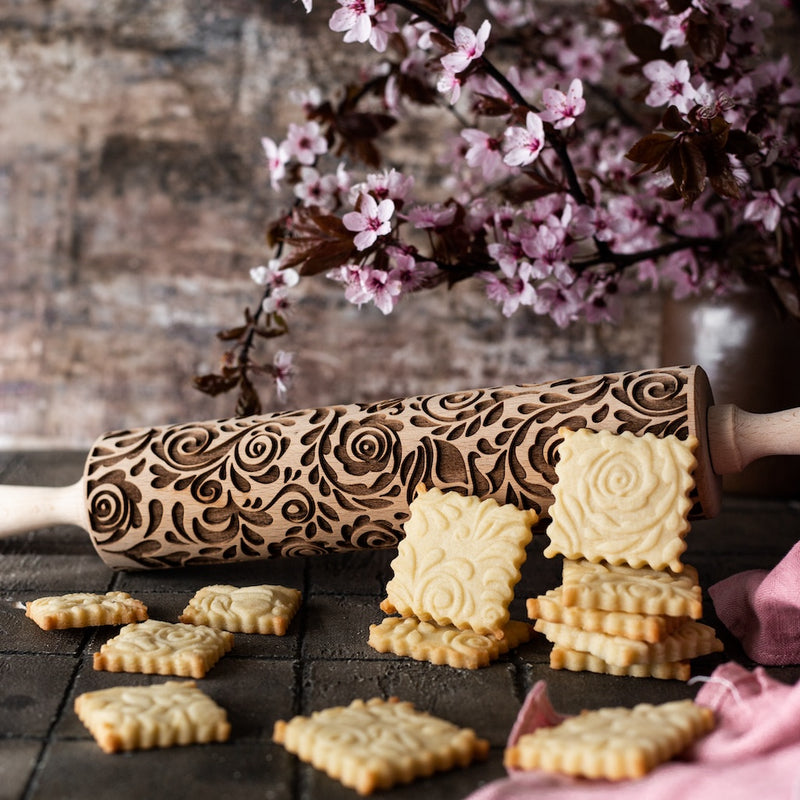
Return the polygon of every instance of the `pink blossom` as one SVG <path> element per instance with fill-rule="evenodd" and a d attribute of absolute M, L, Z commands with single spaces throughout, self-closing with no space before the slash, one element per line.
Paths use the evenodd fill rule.
<path fill-rule="evenodd" d="M 530 266 L 526 258 L 520 242 L 511 240 L 505 243 L 493 243 L 489 245 L 487 249 L 490 255 L 497 263 L 504 275 L 509 278 L 519 273 L 527 272 Z"/>
<path fill-rule="evenodd" d="M 469 147 L 465 155 L 466 162 L 473 168 L 480 168 L 483 176 L 487 180 L 491 180 L 497 177 L 503 170 L 503 161 L 501 149 L 501 141 L 485 132 L 475 128 L 466 128 L 461 133 L 461 137 L 469 143 Z"/>
<path fill-rule="evenodd" d="M 687 113 L 696 99 L 696 92 L 690 81 L 691 74 L 687 60 L 680 60 L 674 65 L 661 59 L 648 62 L 643 68 L 643 73 L 652 83 L 649 93 L 646 98 L 645 102 L 652 107 L 658 107 L 667 104 L 675 105 L 682 113 Z"/>
<path fill-rule="evenodd" d="M 388 44 L 390 34 L 398 32 L 396 17 L 396 12 L 392 9 L 378 11 L 372 19 L 372 27 L 369 38 L 369 42 L 373 49 L 381 53 L 385 52 Z"/>
<path fill-rule="evenodd" d="M 287 295 L 283 292 L 273 292 L 263 299 L 262 306 L 264 313 L 269 314 L 278 313 L 285 314 L 289 311 L 291 304 Z"/>
<path fill-rule="evenodd" d="M 391 313 L 402 293 L 403 287 L 401 281 L 395 276 L 384 270 L 376 269 L 367 265 L 347 264 L 328 274 L 329 277 L 340 282 L 345 285 L 345 299 L 354 304 L 360 306 L 368 302 L 372 302 L 385 314 Z"/>
<path fill-rule="evenodd" d="M 566 287 L 553 282 L 538 287 L 535 301 L 533 305 L 534 311 L 539 314 L 550 316 L 559 328 L 564 328 L 577 319 L 581 305 L 581 301 L 574 287 Z"/>
<path fill-rule="evenodd" d="M 304 206 L 318 206 L 326 210 L 331 210 L 336 206 L 338 191 L 337 175 L 329 175 L 321 176 L 319 172 L 312 167 L 305 166 L 300 169 L 300 181 L 295 184 L 294 191 L 295 196 L 302 201 Z"/>
<path fill-rule="evenodd" d="M 384 315 L 389 314 L 394 308 L 402 293 L 402 283 L 390 273 L 383 270 L 371 268 L 364 268 L 361 272 L 362 287 L 365 295 Z"/>
<path fill-rule="evenodd" d="M 419 261 L 409 254 L 395 255 L 396 266 L 391 269 L 390 278 L 398 282 L 403 293 L 415 291 L 423 288 L 431 282 L 439 272 L 439 267 L 432 261 Z"/>
<path fill-rule="evenodd" d="M 590 82 L 600 82 L 603 76 L 604 62 L 608 55 L 608 48 L 600 38 L 587 34 L 586 26 L 582 23 L 572 25 L 566 37 L 556 37 L 553 42 L 554 55 L 565 73 L 580 77 Z"/>
<path fill-rule="evenodd" d="M 586 102 L 583 97 L 583 85 L 580 79 L 574 78 L 566 94 L 556 89 L 545 88 L 543 92 L 543 102 L 546 109 L 539 114 L 541 120 L 553 123 L 556 129 L 564 129 L 572 125 L 577 117 L 585 110 Z"/>
<path fill-rule="evenodd" d="M 507 129 L 505 133 L 506 152 L 503 161 L 510 166 L 525 166 L 533 163 L 539 155 L 545 143 L 544 129 L 541 117 L 533 112 L 528 112 L 526 119 L 526 127 L 513 126 Z"/>
<path fill-rule="evenodd" d="M 262 137 L 261 144 L 266 157 L 270 176 L 271 185 L 273 189 L 277 190 L 281 181 L 285 176 L 286 170 L 286 166 L 289 160 L 289 154 L 286 142 L 278 144 L 269 137 Z"/>
<path fill-rule="evenodd" d="M 776 189 L 771 189 L 767 192 L 753 191 L 753 199 L 747 204 L 744 211 L 744 219 L 750 221 L 761 221 L 765 229 L 772 232 L 776 230 L 780 221 L 781 209 L 784 205 L 784 201 Z"/>
<path fill-rule="evenodd" d="M 457 103 L 460 97 L 461 89 L 461 81 L 455 72 L 446 70 L 441 73 L 437 83 L 437 89 L 440 93 L 449 95 L 449 101 L 451 105 Z"/>
<path fill-rule="evenodd" d="M 379 200 L 388 198 L 398 202 L 404 201 L 412 189 L 414 181 L 413 176 L 406 175 L 393 168 L 379 173 L 368 174 L 365 182 L 353 188 L 361 193 L 369 193 Z"/>
<path fill-rule="evenodd" d="M 476 59 L 482 57 L 491 28 L 491 23 L 485 19 L 476 33 L 466 26 L 459 26 L 455 29 L 454 40 L 456 51 L 447 54 L 441 58 L 441 63 L 446 72 L 459 73 L 463 71 Z"/>
<path fill-rule="evenodd" d="M 481 272 L 476 276 L 485 280 L 487 297 L 501 305 L 503 315 L 509 317 L 522 305 L 530 306 L 535 303 L 536 293 L 532 285 L 518 276 L 510 278 L 490 272 Z"/>
<path fill-rule="evenodd" d="M 350 212 L 344 215 L 343 222 L 346 228 L 351 231 L 358 232 L 354 239 L 354 244 L 358 250 L 366 249 L 375 243 L 378 237 L 389 233 L 391 229 L 391 219 L 394 213 L 395 205 L 391 199 L 385 199 L 378 203 L 370 194 L 362 194 L 360 200 L 360 211 Z"/>
<path fill-rule="evenodd" d="M 257 284 L 263 286 L 268 286 L 273 290 L 279 290 L 295 287 L 299 281 L 299 273 L 294 269 L 290 267 L 282 268 L 279 259 L 271 259 L 267 265 L 260 265 L 250 270 L 250 277 Z"/>
<path fill-rule="evenodd" d="M 284 400 L 293 380 L 295 369 L 293 362 L 294 357 L 292 353 L 280 350 L 275 353 L 271 371 L 276 384 L 276 392 L 280 401 Z"/>
<path fill-rule="evenodd" d="M 453 223 L 457 210 L 455 205 L 444 206 L 440 204 L 434 204 L 430 205 L 417 205 L 411 208 L 404 217 L 417 229 L 432 229 L 445 227 Z"/>
<path fill-rule="evenodd" d="M 375 0 L 337 0 L 341 8 L 337 9 L 331 17 L 329 24 L 330 29 L 337 32 L 345 32 L 344 41 L 349 42 L 357 41 L 363 43 L 368 41 L 372 32 L 372 16 L 376 13 Z"/>
<path fill-rule="evenodd" d="M 318 123 L 313 120 L 301 125 L 292 122 L 289 126 L 286 143 L 286 148 L 289 155 L 295 157 L 301 164 L 312 165 L 315 161 L 317 156 L 326 153 L 328 148 L 327 142 Z"/>

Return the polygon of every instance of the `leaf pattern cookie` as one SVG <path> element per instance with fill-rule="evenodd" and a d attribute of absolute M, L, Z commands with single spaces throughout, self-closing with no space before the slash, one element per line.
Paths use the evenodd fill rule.
<path fill-rule="evenodd" d="M 508 607 L 520 577 L 520 568 L 526 557 L 525 549 L 532 537 L 531 528 L 539 518 L 534 511 L 523 511 L 509 504 L 500 505 L 492 499 L 481 501 L 478 497 L 418 487 L 418 494 L 410 505 L 411 516 L 405 527 L 405 536 L 392 563 L 394 575 L 386 587 L 387 597 L 380 607 L 387 613 L 395 613 L 462 629 L 470 628 L 478 633 L 502 636 L 502 629 L 509 620 Z"/>
<path fill-rule="evenodd" d="M 148 686 L 120 686 L 84 693 L 77 697 L 74 706 L 75 712 L 105 753 L 203 743 L 227 741 L 230 733 L 226 712 L 199 689 L 193 681 L 169 682 Z"/>

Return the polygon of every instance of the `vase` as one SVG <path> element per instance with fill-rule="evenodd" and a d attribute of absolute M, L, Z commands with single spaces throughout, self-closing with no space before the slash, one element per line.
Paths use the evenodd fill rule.
<path fill-rule="evenodd" d="M 765 289 L 753 288 L 731 293 L 722 297 L 701 296 L 677 300 L 667 296 L 664 301 L 661 332 L 661 365 L 698 364 L 708 373 L 716 405 L 731 403 L 748 412 L 767 413 L 800 406 L 800 321 L 779 307 L 773 296 Z M 734 494 L 781 498 L 800 497 L 800 456 L 768 456 L 752 463 L 741 472 L 723 476 L 723 492 Z"/>

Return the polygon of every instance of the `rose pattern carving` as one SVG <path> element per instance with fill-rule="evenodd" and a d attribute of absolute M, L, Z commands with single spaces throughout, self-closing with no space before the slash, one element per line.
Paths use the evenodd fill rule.
<path fill-rule="evenodd" d="M 289 412 L 255 417 L 121 431 L 104 435 L 94 445 L 87 460 L 85 482 L 92 538 L 100 556 L 113 567 L 130 569 L 205 564 L 287 555 L 307 555 L 398 544 L 416 484 L 494 499 L 545 515 L 551 503 L 560 426 L 689 437 L 696 426 L 688 402 L 695 366 L 563 380 L 544 384 L 511 386 Z"/>

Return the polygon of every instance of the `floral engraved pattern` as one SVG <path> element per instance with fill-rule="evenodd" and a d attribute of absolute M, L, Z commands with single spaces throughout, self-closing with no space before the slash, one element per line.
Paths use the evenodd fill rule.
<path fill-rule="evenodd" d="M 560 427 L 676 435 L 684 440 L 696 431 L 689 400 L 696 367 L 645 371 L 400 399 L 368 404 L 354 404 L 252 417 L 122 431 L 105 435 L 96 442 L 87 461 L 85 484 L 92 538 L 99 553 L 112 567 L 129 569 L 179 566 L 398 545 L 417 484 L 510 503 L 544 516 L 552 503 Z"/>

